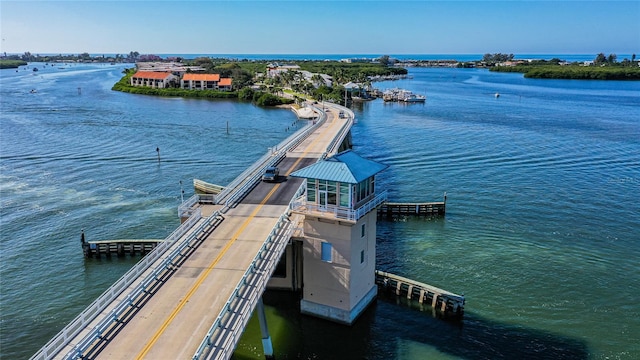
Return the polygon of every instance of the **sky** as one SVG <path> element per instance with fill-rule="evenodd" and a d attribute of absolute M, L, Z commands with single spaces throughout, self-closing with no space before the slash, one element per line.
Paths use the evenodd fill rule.
<path fill-rule="evenodd" d="M 451 0 L 375 1 L 308 1 L 304 0 L 274 1 L 220 1 L 216 0 L 184 1 L 132 0 L 102 1 L 90 0 L 62 1 L 0 0 L 0 52 L 43 54 L 57 53 L 124 54 L 134 51 L 144 54 L 423 54 L 474 54 L 497 53 L 530 54 L 640 54 L 640 0 L 620 1 L 556 0 L 464 1 Z"/>

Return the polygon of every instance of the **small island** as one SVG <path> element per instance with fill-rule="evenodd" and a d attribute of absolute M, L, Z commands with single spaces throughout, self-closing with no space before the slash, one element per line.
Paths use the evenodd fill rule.
<path fill-rule="evenodd" d="M 354 99 L 368 98 L 372 81 L 404 77 L 408 70 L 394 65 L 387 55 L 377 59 L 362 59 L 358 61 L 300 61 L 292 62 L 287 60 L 271 61 L 257 61 L 202 57 L 191 59 L 175 58 L 163 59 L 156 57 L 146 61 L 137 61 L 135 68 L 127 69 L 124 76 L 113 86 L 113 90 L 138 94 L 204 98 L 237 98 L 241 100 L 251 101 L 260 106 L 275 106 L 302 102 L 313 99 L 343 104 Z"/>
<path fill-rule="evenodd" d="M 514 60 L 512 54 L 506 56 L 503 54 L 486 54 L 483 60 L 489 67 L 490 71 L 503 72 L 516 72 L 523 73 L 526 78 L 554 79 L 606 80 L 640 80 L 640 67 L 635 54 L 633 54 L 631 59 L 624 59 L 620 62 L 617 61 L 617 57 L 614 53 L 607 56 L 603 53 L 599 53 L 593 61 L 575 62 L 572 63 L 556 58 L 549 60 Z"/>

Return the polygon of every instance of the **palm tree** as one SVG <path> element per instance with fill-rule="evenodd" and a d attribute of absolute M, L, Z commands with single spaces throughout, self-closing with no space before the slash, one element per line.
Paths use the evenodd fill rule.
<path fill-rule="evenodd" d="M 325 84 L 325 80 L 324 79 L 321 75 L 317 74 L 314 74 L 311 78 L 312 83 L 317 87 L 318 87 L 321 85 Z"/>
<path fill-rule="evenodd" d="M 345 74 L 343 69 L 341 68 L 336 68 L 334 74 L 334 79 L 336 83 L 340 84 L 344 83 L 345 78 Z"/>

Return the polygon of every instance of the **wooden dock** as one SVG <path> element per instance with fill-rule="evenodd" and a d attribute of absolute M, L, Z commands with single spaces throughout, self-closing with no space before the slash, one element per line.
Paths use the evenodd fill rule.
<path fill-rule="evenodd" d="M 111 240 L 89 241 L 84 241 L 84 233 L 82 239 L 82 248 L 85 257 L 90 258 L 94 257 L 99 258 L 104 255 L 109 258 L 113 255 L 120 257 L 122 257 L 128 254 L 132 256 L 139 255 L 145 255 L 155 248 L 158 243 L 164 241 L 160 239 L 123 239 Z"/>
<path fill-rule="evenodd" d="M 375 275 L 375 281 L 379 288 L 384 291 L 394 293 L 398 296 L 402 296 L 412 300 L 417 300 L 421 305 L 425 303 L 446 316 L 462 317 L 464 313 L 464 308 L 465 300 L 464 295 L 458 295 L 436 287 L 382 271 L 376 270 Z"/>
<path fill-rule="evenodd" d="M 378 218 L 391 218 L 399 216 L 444 216 L 446 211 L 446 201 L 441 202 L 410 203 L 398 203 L 384 202 L 378 209 Z"/>

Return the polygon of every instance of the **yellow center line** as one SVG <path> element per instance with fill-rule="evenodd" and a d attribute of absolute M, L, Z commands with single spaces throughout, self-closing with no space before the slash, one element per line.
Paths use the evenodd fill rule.
<path fill-rule="evenodd" d="M 298 159 L 288 170 L 288 171 L 285 176 L 288 176 L 297 166 L 306 156 L 310 151 L 313 146 L 320 139 L 320 135 L 319 135 L 311 142 L 307 148 Z M 330 126 L 330 128 L 334 127 L 337 123 L 338 122 L 333 122 Z"/>
<path fill-rule="evenodd" d="M 204 272 L 200 275 L 195 283 L 164 322 L 151 339 L 136 357 L 136 359 L 142 359 L 150 350 L 171 323 L 208 276 L 215 266 L 230 248 L 232 244 L 236 241 L 252 220 L 280 186 L 282 183 L 277 183 L 244 222 L 240 228 L 236 231 L 229 242 L 225 246 L 214 260 L 209 264 Z M 286 174 L 288 176 L 298 165 L 309 151 L 312 146 L 319 140 L 320 136 L 317 136 L 307 148 L 307 150 L 289 168 Z M 334 122 L 331 127 L 336 126 Z"/>
<path fill-rule="evenodd" d="M 220 253 L 209 265 L 203 273 L 199 277 L 196 282 L 185 296 L 180 302 L 147 344 L 136 357 L 136 359 L 142 359 L 149 351 L 170 324 L 200 286 L 235 241 L 239 238 L 240 234 L 244 231 L 251 221 L 259 211 L 266 203 L 273 194 L 278 189 L 281 184 L 276 184 L 272 189 L 245 221 L 232 237 L 232 238 L 225 246 Z"/>

